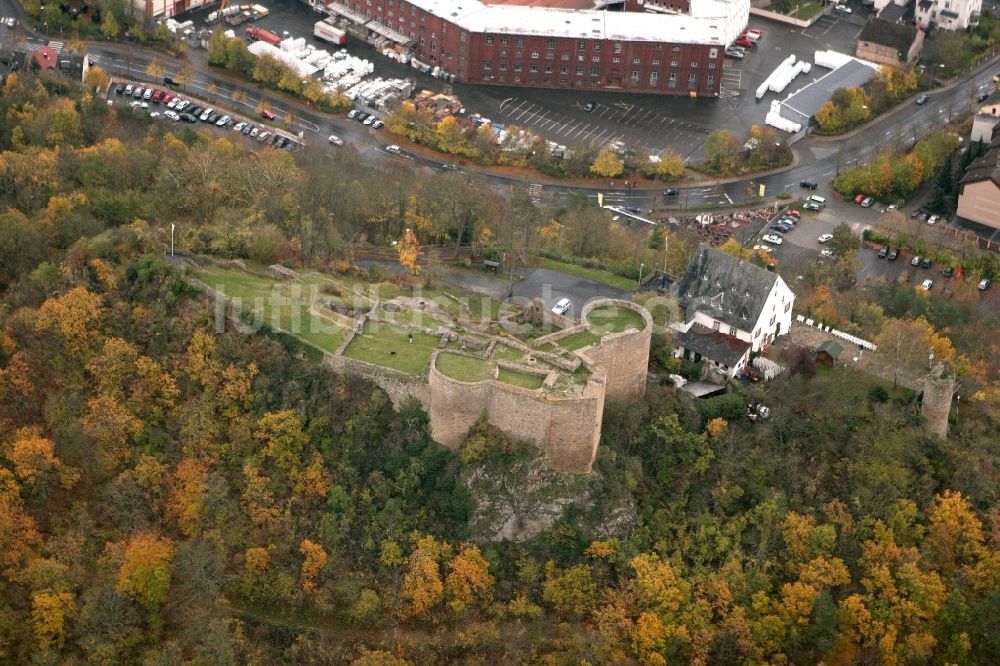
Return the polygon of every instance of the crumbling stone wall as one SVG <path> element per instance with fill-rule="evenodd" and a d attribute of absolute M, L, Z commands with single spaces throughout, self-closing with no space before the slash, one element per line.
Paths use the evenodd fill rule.
<path fill-rule="evenodd" d="M 650 345 L 653 325 L 651 316 L 644 308 L 631 302 L 615 299 L 601 299 L 589 303 L 583 308 L 582 317 L 585 323 L 591 310 L 602 307 L 611 306 L 628 309 L 637 312 L 643 317 L 645 325 L 642 331 L 631 330 L 620 333 L 610 333 L 603 336 L 600 343 L 579 350 L 575 353 L 606 371 L 606 396 L 615 399 L 632 399 L 643 395 L 646 387 Z"/>
<path fill-rule="evenodd" d="M 394 407 L 398 408 L 406 398 L 412 396 L 421 402 L 425 409 L 429 408 L 430 402 L 430 391 L 425 376 L 412 374 L 350 358 L 338 354 L 324 356 L 325 362 L 338 373 L 349 374 L 365 378 L 379 386 L 386 392 Z"/>
<path fill-rule="evenodd" d="M 433 439 L 452 449 L 459 448 L 470 428 L 484 413 L 489 423 L 516 439 L 532 443 L 544 452 L 548 464 L 555 469 L 570 473 L 589 473 L 596 453 L 599 440 L 604 400 L 604 374 L 596 368 L 581 396 L 554 397 L 541 390 L 529 390 L 492 379 L 473 383 L 451 379 L 437 370 L 435 353 L 429 371 L 431 427 Z"/>

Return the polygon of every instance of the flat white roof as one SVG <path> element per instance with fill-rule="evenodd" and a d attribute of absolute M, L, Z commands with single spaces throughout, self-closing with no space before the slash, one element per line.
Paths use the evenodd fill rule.
<path fill-rule="evenodd" d="M 571 38 L 578 39 L 602 39 L 631 41 L 667 42 L 726 45 L 727 12 L 734 0 L 691 0 L 691 15 L 664 14 L 643 12 L 611 12 L 600 10 L 565 9 L 516 5 L 489 5 L 477 0 L 407 0 L 412 4 L 429 13 L 447 20 L 471 32 Z"/>

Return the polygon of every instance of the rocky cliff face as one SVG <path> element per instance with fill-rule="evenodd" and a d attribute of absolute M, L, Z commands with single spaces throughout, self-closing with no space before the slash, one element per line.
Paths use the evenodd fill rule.
<path fill-rule="evenodd" d="M 570 508 L 574 508 L 574 517 L 585 533 L 596 539 L 625 536 L 632 530 L 637 511 L 629 496 L 609 494 L 603 486 L 603 477 L 596 471 L 589 475 L 562 474 L 546 466 L 541 457 L 519 461 L 505 468 L 483 463 L 474 468 L 465 480 L 476 503 L 476 508 L 471 522 L 478 541 L 524 541 L 549 528 Z"/>

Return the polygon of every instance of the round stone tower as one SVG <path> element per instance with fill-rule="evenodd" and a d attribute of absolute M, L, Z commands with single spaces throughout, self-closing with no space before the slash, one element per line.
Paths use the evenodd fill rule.
<path fill-rule="evenodd" d="M 955 381 L 954 375 L 943 363 L 939 363 L 926 375 L 922 405 L 922 414 L 926 421 L 927 432 L 941 438 L 946 438 L 948 433 L 948 423 L 952 398 L 954 393 Z"/>

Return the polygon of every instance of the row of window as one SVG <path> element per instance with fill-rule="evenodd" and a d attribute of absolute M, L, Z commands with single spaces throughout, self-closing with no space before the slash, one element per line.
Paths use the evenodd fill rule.
<path fill-rule="evenodd" d="M 678 81 L 677 73 L 670 73 L 666 82 L 668 88 L 676 88 Z M 591 84 L 596 86 L 601 75 L 599 68 L 592 68 L 590 74 L 592 78 Z M 697 74 L 688 74 L 688 89 L 697 89 Z M 655 87 L 659 85 L 659 72 L 652 72 L 649 81 L 649 87 Z M 629 80 L 631 85 L 640 85 L 640 78 L 637 70 L 633 70 L 632 75 Z M 515 66 L 514 70 L 515 74 L 512 78 L 513 83 L 518 84 L 523 82 L 522 77 L 516 74 L 524 71 Z M 507 81 L 506 74 L 506 68 L 501 68 L 497 78 L 498 82 L 503 83 Z M 714 75 L 707 75 L 705 85 L 710 88 L 714 85 Z M 576 76 L 581 78 L 584 74 L 583 68 L 577 68 Z M 528 84 L 538 83 L 536 77 L 528 77 Z M 552 80 L 549 76 L 543 80 L 546 85 L 551 84 Z M 567 85 L 567 79 L 563 78 L 559 80 L 561 85 Z M 485 74 L 483 80 L 490 80 L 493 75 Z M 537 67 L 529 70 L 530 73 L 538 73 Z M 575 80 L 574 85 L 580 86 L 581 80 Z M 569 74 L 563 68 L 560 74 Z M 553 73 L 548 68 L 545 73 Z"/>
<path fill-rule="evenodd" d="M 616 42 L 612 44 L 612 52 L 618 54 L 623 53 L 623 44 L 620 42 Z M 602 43 L 598 41 L 594 41 L 590 47 L 593 52 L 598 53 L 602 51 Z M 500 46 L 507 46 L 510 42 L 510 36 L 502 35 L 498 37 Z M 557 48 L 557 40 L 553 38 L 547 39 L 546 48 L 552 50 Z M 577 51 L 586 51 L 589 43 L 585 40 L 579 40 L 577 46 Z M 525 45 L 526 41 L 524 37 L 515 37 L 515 46 L 522 49 Z M 494 35 L 485 35 L 485 45 L 489 46 L 495 44 L 496 39 Z M 718 48 L 710 49 L 709 57 L 713 59 L 718 58 Z M 674 45 L 671 50 L 676 53 L 681 52 L 681 46 Z M 660 51 L 663 48 L 663 44 L 654 44 L 653 48 Z M 568 54 L 564 53 L 562 59 L 568 59 Z M 539 56 L 535 55 L 533 57 L 537 58 Z M 638 57 L 634 60 L 638 61 Z"/>

